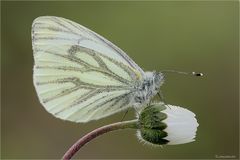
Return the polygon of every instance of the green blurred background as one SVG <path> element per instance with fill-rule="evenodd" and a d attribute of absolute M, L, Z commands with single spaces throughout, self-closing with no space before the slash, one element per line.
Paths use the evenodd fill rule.
<path fill-rule="evenodd" d="M 238 15 L 239 7 L 238 1 L 218 2 L 202 1 L 163 2 L 86 2 L 1 2 L 1 53 L 1 66 L 2 74 L 1 89 L 2 93 L 1 122 L 1 144 L 2 158 L 20 158 L 24 159 L 43 158 L 60 158 L 68 148 L 79 138 L 90 131 L 100 126 L 121 120 L 123 112 L 104 119 L 84 124 L 77 124 L 56 119 L 43 108 L 39 102 L 33 86 L 32 78 L 33 56 L 31 46 L 31 23 L 36 17 L 46 15 L 59 16 L 70 19 L 83 25 L 102 35 L 124 50 L 138 64 L 145 70 L 154 70 L 173 69 L 183 71 L 201 71 L 206 75 L 200 78 L 175 74 L 167 74 L 165 83 L 162 90 L 167 103 L 185 107 L 196 113 L 199 124 L 196 141 L 192 143 L 182 145 L 158 147 L 157 148 L 141 144 L 137 139 L 134 130 L 126 130 L 109 133 L 91 142 L 78 153 L 75 158 L 159 158 L 206 158 L 210 159 L 222 156 L 232 156 L 238 159 L 239 141 L 239 47 L 238 35 L 239 19 Z M 125 119 L 133 119 L 134 115 L 132 111 Z"/>

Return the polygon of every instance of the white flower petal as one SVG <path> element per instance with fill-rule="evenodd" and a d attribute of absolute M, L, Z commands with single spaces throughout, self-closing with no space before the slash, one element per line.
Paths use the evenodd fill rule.
<path fill-rule="evenodd" d="M 196 135 L 197 128 L 199 125 L 195 117 L 195 114 L 192 112 L 188 110 L 181 107 L 169 105 L 166 106 L 168 106 L 165 110 L 161 111 L 166 114 L 167 114 L 167 118 L 162 121 L 167 124 L 167 128 L 163 130 L 169 135 L 163 139 L 168 139 L 170 145 L 176 144 L 180 144 L 187 143 L 194 141 L 194 139 Z"/>

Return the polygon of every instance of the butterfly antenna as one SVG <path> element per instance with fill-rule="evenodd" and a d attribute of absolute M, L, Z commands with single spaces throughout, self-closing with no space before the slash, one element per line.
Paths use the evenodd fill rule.
<path fill-rule="evenodd" d="M 199 76 L 203 76 L 203 73 L 193 72 L 186 72 L 171 70 L 163 70 L 159 72 L 166 73 L 175 73 L 187 75 Z"/>

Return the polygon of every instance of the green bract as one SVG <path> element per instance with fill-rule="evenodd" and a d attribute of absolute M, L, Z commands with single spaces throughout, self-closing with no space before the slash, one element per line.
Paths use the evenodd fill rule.
<path fill-rule="evenodd" d="M 167 136 L 167 132 L 163 131 L 167 126 L 166 124 L 161 121 L 167 118 L 167 116 L 166 114 L 161 112 L 162 110 L 166 109 L 166 106 L 163 104 L 156 104 L 158 105 L 153 105 L 149 106 L 142 110 L 139 117 L 140 129 L 140 134 L 141 138 L 151 143 L 160 145 L 165 144 L 169 141 L 163 138 Z"/>

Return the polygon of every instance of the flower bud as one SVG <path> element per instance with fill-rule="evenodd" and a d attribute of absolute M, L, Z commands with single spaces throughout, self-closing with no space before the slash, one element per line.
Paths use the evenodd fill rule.
<path fill-rule="evenodd" d="M 166 105 L 162 103 L 158 103 L 147 107 L 142 110 L 139 116 L 139 122 L 140 128 L 137 133 L 139 139 L 147 143 L 158 145 L 166 144 L 171 145 L 187 143 L 194 141 L 198 125 L 197 121 L 194 113 L 188 110 L 178 106 Z"/>

